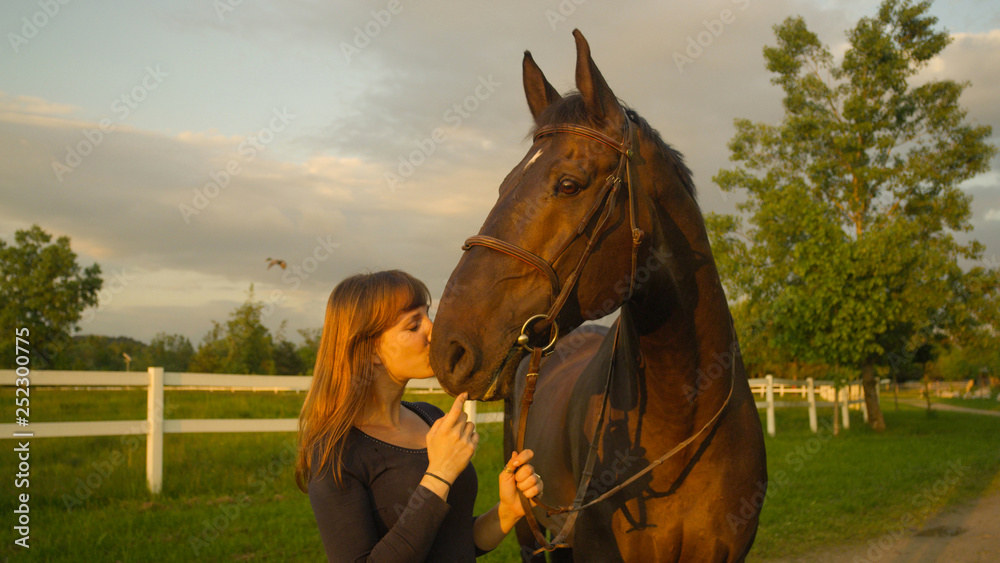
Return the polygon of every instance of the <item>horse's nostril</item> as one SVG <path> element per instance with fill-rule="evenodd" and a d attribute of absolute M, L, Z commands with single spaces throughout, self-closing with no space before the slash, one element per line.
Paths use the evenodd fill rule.
<path fill-rule="evenodd" d="M 444 367 L 446 371 L 446 377 L 454 384 L 465 384 L 473 374 L 477 368 L 477 355 L 472 347 L 464 343 L 462 339 L 455 339 L 450 342 L 445 359 L 446 361 Z"/>
<path fill-rule="evenodd" d="M 466 353 L 466 348 L 457 342 L 453 342 L 448 359 L 447 366 L 448 372 L 457 375 L 456 370 L 459 363 Z"/>

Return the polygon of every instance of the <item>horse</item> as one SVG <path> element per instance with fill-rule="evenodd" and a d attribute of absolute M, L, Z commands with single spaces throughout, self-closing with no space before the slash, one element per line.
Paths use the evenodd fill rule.
<path fill-rule="evenodd" d="M 499 186 L 499 198 L 476 236 L 471 237 L 440 298 L 431 345 L 431 364 L 445 390 L 480 400 L 505 399 L 505 455 L 522 446 L 535 450 L 533 464 L 545 483 L 542 499 L 516 527 L 524 561 L 544 561 L 543 548 L 557 561 L 743 561 L 752 546 L 767 485 L 765 449 L 760 421 L 747 380 L 733 324 L 691 178 L 682 158 L 638 113 L 619 102 L 592 59 L 589 44 L 575 29 L 577 91 L 563 96 L 553 88 L 527 50 L 522 65 L 525 95 L 534 123 L 532 146 Z M 616 312 L 620 313 L 610 329 L 589 322 Z M 533 520 L 549 534 L 532 534 Z"/>

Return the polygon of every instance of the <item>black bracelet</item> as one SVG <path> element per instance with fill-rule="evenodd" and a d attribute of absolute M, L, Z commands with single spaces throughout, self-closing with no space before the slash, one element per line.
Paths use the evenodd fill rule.
<path fill-rule="evenodd" d="M 449 488 L 453 485 L 451 483 L 439 476 L 429 472 L 425 472 L 424 475 L 430 476 L 442 482 L 448 486 Z"/>

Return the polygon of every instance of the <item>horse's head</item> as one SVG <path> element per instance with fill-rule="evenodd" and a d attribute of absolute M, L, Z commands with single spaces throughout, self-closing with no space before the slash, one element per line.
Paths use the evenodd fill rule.
<path fill-rule="evenodd" d="M 578 92 L 562 98 L 549 83 L 527 51 L 523 63 L 523 81 L 528 104 L 535 122 L 534 142 L 522 161 L 510 172 L 499 188 L 499 199 L 477 235 L 466 242 L 466 252 L 451 275 L 437 311 L 431 350 L 432 366 L 444 388 L 456 394 L 467 390 L 472 398 L 493 399 L 507 395 L 525 349 L 517 343 L 524 328 L 530 346 L 546 346 L 551 318 L 542 318 L 524 325 L 532 316 L 550 314 L 563 335 L 583 322 L 613 313 L 625 301 L 641 294 L 645 282 L 670 260 L 670 250 L 654 217 L 674 198 L 694 206 L 693 189 L 679 159 L 634 112 L 624 110 L 592 60 L 588 43 L 579 31 L 574 31 L 577 49 L 576 81 Z"/>

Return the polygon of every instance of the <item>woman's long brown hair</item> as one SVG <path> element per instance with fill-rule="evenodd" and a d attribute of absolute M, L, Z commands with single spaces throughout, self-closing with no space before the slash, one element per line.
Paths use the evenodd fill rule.
<path fill-rule="evenodd" d="M 376 353 L 380 336 L 395 324 L 401 313 L 430 304 L 430 294 L 425 284 L 405 272 L 392 270 L 366 274 L 359 274 L 345 279 L 333 290 L 327 304 L 324 324 L 311 384 L 299 417 L 298 432 L 298 453 L 295 476 L 297 485 L 303 492 L 307 492 L 309 482 L 331 468 L 336 482 L 342 484 L 342 452 L 347 434 L 369 399 L 373 374 L 373 358 Z"/>

